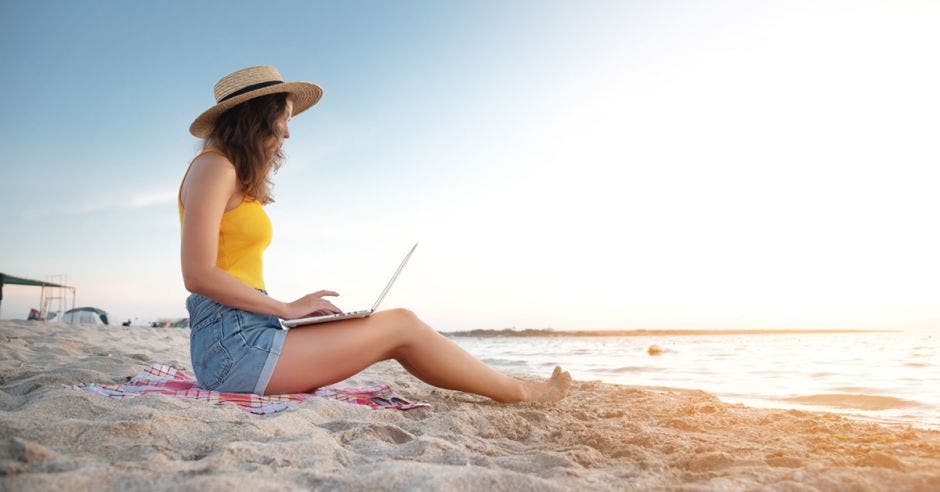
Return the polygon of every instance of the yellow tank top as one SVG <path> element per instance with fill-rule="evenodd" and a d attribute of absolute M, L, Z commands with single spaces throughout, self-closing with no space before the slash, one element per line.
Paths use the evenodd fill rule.
<path fill-rule="evenodd" d="M 262 258 L 263 252 L 272 240 L 273 232 L 271 222 L 259 201 L 247 197 L 234 208 L 223 213 L 220 223 L 216 266 L 246 284 L 257 289 L 264 289 Z M 214 152 L 224 155 L 218 148 L 207 148 L 198 154 L 191 162 L 183 178 L 184 182 L 194 159 L 208 152 Z M 178 200 L 181 228 L 183 219 L 184 209 L 181 198 L 181 182 Z"/>

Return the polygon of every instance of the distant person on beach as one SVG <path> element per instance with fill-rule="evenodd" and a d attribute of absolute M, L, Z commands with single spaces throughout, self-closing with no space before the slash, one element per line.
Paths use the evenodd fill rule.
<path fill-rule="evenodd" d="M 571 376 L 557 367 L 548 381 L 523 381 L 495 371 L 431 328 L 408 309 L 388 309 L 369 316 L 283 330 L 278 320 L 341 312 L 325 298 L 340 295 L 330 290 L 319 290 L 287 303 L 268 297 L 262 275 L 262 253 L 272 239 L 272 226 L 263 206 L 272 202 L 269 176 L 283 164 L 282 144 L 289 136 L 288 121 L 317 103 L 323 91 L 310 82 L 284 82 L 275 67 L 261 66 L 239 70 L 220 79 L 214 88 L 216 104 L 201 114 L 189 128 L 194 136 L 204 139 L 202 151 L 193 159 L 181 183 L 178 199 L 181 228 L 181 268 L 186 289 L 192 293 L 187 299 L 191 331 L 191 359 L 198 384 L 204 389 L 264 395 L 305 392 L 347 379 L 380 360 L 395 359 L 409 372 L 430 385 L 482 395 L 501 402 L 541 401 L 552 402 L 565 398 L 571 385 Z"/>

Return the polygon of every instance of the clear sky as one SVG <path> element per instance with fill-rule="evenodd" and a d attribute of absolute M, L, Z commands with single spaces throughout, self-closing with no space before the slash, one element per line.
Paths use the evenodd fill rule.
<path fill-rule="evenodd" d="M 213 104 L 212 86 L 221 76 L 245 66 L 274 64 L 288 80 L 312 80 L 325 89 L 321 103 L 292 121 L 287 163 L 275 177 L 275 203 L 268 207 L 275 238 L 265 255 L 265 280 L 272 296 L 287 301 L 318 289 L 336 289 L 340 308 L 359 309 L 371 303 L 414 240 L 421 244 L 383 307 L 408 306 L 439 330 L 549 326 L 559 329 L 701 328 L 927 328 L 940 326 L 940 192 L 940 63 L 940 2 L 813 1 L 780 2 L 160 2 L 0 2 L 0 157 L 0 221 L 0 272 L 39 279 L 62 273 L 78 288 L 78 304 L 103 308 L 114 320 L 186 316 L 179 264 L 179 227 L 175 198 L 180 179 L 200 142 L 187 133 L 192 119 Z M 39 288 L 6 286 L 1 317 L 22 318 L 39 303 Z"/>

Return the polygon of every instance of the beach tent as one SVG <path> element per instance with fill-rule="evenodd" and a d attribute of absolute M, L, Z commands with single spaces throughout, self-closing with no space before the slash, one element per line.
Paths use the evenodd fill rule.
<path fill-rule="evenodd" d="M 109 324 L 106 311 L 92 307 L 80 307 L 65 312 L 61 321 L 68 324 L 84 324 L 105 325 Z"/>
<path fill-rule="evenodd" d="M 3 290 L 4 284 L 13 285 L 37 286 L 44 288 L 49 287 L 67 289 L 71 289 L 74 303 L 75 289 L 74 287 L 48 282 L 33 280 L 0 273 L 0 308 L 2 308 Z"/>

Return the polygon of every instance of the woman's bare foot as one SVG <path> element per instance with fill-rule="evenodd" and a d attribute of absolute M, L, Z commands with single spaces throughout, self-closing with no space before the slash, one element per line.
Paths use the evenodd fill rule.
<path fill-rule="evenodd" d="M 559 401 L 566 397 L 572 384 L 572 378 L 569 373 L 556 366 L 550 379 L 545 382 L 528 382 L 526 386 L 526 398 L 522 401 L 535 402 L 553 403 Z"/>

